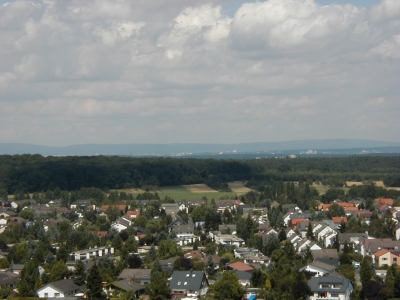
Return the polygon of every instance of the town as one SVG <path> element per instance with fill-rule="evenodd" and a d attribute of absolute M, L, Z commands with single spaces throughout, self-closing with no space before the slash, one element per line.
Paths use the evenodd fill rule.
<path fill-rule="evenodd" d="M 0 225 L 1 264 L 0 281 L 1 298 L 17 296 L 24 297 L 54 298 L 63 297 L 74 299 L 99 297 L 133 299 L 196 299 L 200 297 L 207 299 L 386 299 L 400 297 L 400 270 L 397 265 L 400 258 L 400 207 L 399 196 L 395 199 L 386 197 L 366 198 L 359 196 L 370 190 L 379 190 L 374 184 L 354 187 L 356 197 L 335 198 L 334 189 L 327 190 L 322 200 L 314 200 L 307 210 L 300 209 L 299 202 L 317 198 L 308 184 L 287 182 L 281 192 L 287 195 L 286 199 L 297 199 L 297 203 L 267 199 L 263 193 L 250 191 L 234 199 L 199 199 L 185 200 L 159 199 L 157 193 L 147 192 L 133 197 L 118 191 L 105 193 L 95 188 L 82 188 L 72 200 L 70 194 L 58 189 L 18 200 L 8 199 L 2 201 Z"/>

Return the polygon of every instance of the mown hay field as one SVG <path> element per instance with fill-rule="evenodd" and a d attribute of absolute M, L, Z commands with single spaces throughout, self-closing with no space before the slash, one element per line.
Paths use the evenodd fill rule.
<path fill-rule="evenodd" d="M 238 194 L 244 194 L 248 192 L 252 191 L 252 190 L 244 185 L 243 182 L 239 181 L 233 181 L 235 182 L 230 182 L 228 183 L 228 187 L 234 192 Z"/>

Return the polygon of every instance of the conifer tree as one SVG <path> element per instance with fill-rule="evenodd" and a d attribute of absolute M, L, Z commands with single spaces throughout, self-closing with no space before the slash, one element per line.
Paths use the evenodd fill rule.
<path fill-rule="evenodd" d="M 20 280 L 17 285 L 19 293 L 20 296 L 25 297 L 32 297 L 36 296 L 35 287 L 35 285 L 40 278 L 38 269 L 37 267 L 31 259 L 26 265 L 21 272 Z"/>
<path fill-rule="evenodd" d="M 207 274 L 210 275 L 214 275 L 216 273 L 215 266 L 214 261 L 213 263 L 212 255 L 209 255 L 208 258 L 207 265 L 206 269 L 207 267 Z"/>
<path fill-rule="evenodd" d="M 372 265 L 369 257 L 364 257 L 363 261 L 361 262 L 360 269 L 360 279 L 363 284 L 368 281 L 372 278 L 374 274 L 373 273 Z"/>
<path fill-rule="evenodd" d="M 87 285 L 88 293 L 91 298 L 94 297 L 99 297 L 101 296 L 102 288 L 102 278 L 100 273 L 99 268 L 96 263 L 95 263 L 92 268 L 91 268 L 87 277 Z"/>
<path fill-rule="evenodd" d="M 157 256 L 156 251 L 154 244 L 152 244 L 150 249 L 148 253 L 149 258 L 153 261 L 156 260 Z"/>
<path fill-rule="evenodd" d="M 85 284 L 86 276 L 86 268 L 84 263 L 80 260 L 79 259 L 75 265 L 74 278 L 73 280 L 76 285 L 81 286 Z"/>

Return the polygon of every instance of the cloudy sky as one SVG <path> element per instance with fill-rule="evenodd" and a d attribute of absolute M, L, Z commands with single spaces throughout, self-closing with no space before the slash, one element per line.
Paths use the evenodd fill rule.
<path fill-rule="evenodd" d="M 270 0 L 266 1 L 238 0 L 129 0 L 11 1 L 0 0 L 0 142 L 16 142 L 46 145 L 64 145 L 92 143 L 226 143 L 345 138 L 371 139 L 386 141 L 400 141 L 400 67 L 400 1 L 396 0 Z"/>

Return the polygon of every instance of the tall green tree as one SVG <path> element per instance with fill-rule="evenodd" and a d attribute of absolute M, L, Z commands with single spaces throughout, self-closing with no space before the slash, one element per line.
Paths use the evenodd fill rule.
<path fill-rule="evenodd" d="M 91 269 L 90 270 L 87 277 L 87 284 L 88 294 L 91 298 L 94 297 L 101 297 L 102 289 L 102 277 L 99 268 L 96 263 L 95 263 Z"/>
<path fill-rule="evenodd" d="M 53 265 L 51 270 L 50 273 L 50 281 L 57 281 L 63 279 L 69 272 L 67 267 L 63 260 L 59 260 L 61 261 L 58 261 Z"/>
<path fill-rule="evenodd" d="M 360 279 L 363 284 L 366 282 L 370 281 L 373 277 L 374 276 L 374 272 L 372 268 L 372 264 L 371 259 L 370 257 L 365 256 L 360 266 Z"/>
<path fill-rule="evenodd" d="M 213 291 L 215 299 L 224 300 L 239 300 L 243 297 L 244 289 L 240 283 L 239 283 L 237 274 L 233 271 L 224 271 L 222 278 L 215 283 L 213 287 Z"/>
<path fill-rule="evenodd" d="M 85 284 L 86 280 L 86 267 L 84 262 L 80 260 L 79 259 L 75 265 L 74 277 L 73 280 L 76 285 L 81 286 Z"/>
<path fill-rule="evenodd" d="M 33 261 L 29 261 L 22 270 L 20 275 L 20 279 L 17 285 L 19 293 L 20 296 L 25 297 L 32 297 L 36 296 L 35 287 L 36 282 L 41 279 L 40 278 L 37 264 L 36 266 Z"/>

